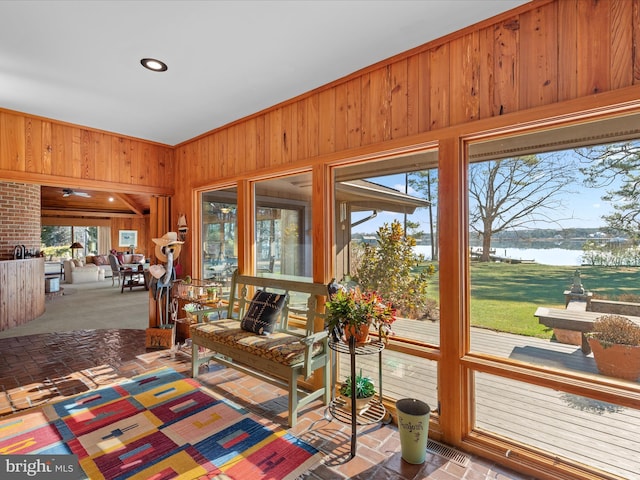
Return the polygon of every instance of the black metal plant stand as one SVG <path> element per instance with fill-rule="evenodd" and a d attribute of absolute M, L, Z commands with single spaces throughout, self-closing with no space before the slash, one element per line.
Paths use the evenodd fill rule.
<path fill-rule="evenodd" d="M 332 355 L 333 377 L 332 399 L 329 406 L 329 411 L 332 417 L 346 424 L 351 424 L 351 458 L 355 457 L 357 444 L 357 426 L 373 424 L 382 421 L 387 413 L 382 401 L 383 396 L 382 373 L 382 353 L 385 344 L 381 341 L 375 341 L 357 345 L 353 335 L 348 342 L 329 340 L 329 347 L 334 352 L 349 354 L 350 358 L 351 390 L 351 410 L 347 409 L 345 400 L 335 396 L 335 385 L 337 378 L 337 365 L 335 353 Z M 378 370 L 379 374 L 377 398 L 372 399 L 366 407 L 357 411 L 355 399 L 356 381 L 356 357 L 362 355 L 370 355 L 378 353 Z"/>

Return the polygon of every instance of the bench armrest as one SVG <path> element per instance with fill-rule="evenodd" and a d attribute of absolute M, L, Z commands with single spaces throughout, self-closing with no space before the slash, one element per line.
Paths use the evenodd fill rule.
<path fill-rule="evenodd" d="M 307 336 L 300 339 L 300 342 L 305 344 L 304 364 L 303 373 L 305 380 L 314 372 L 312 358 L 313 360 L 313 345 L 318 342 L 323 342 L 325 355 L 328 348 L 328 332 L 324 330 Z"/>
<path fill-rule="evenodd" d="M 200 310 L 189 312 L 192 315 L 197 317 L 197 323 L 207 323 L 211 320 L 208 320 L 208 316 L 213 313 L 217 313 L 219 319 L 221 313 L 227 311 L 227 306 L 220 306 L 218 307 L 206 307 Z"/>
<path fill-rule="evenodd" d="M 315 343 L 322 340 L 323 339 L 328 337 L 328 331 L 324 330 L 307 336 L 300 339 L 301 342 L 307 344 L 305 345 L 311 346 Z"/>

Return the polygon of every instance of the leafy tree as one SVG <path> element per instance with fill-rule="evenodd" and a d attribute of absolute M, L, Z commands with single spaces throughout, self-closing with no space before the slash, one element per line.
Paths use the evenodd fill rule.
<path fill-rule="evenodd" d="M 515 229 L 536 222 L 556 222 L 561 219 L 552 219 L 547 215 L 559 207 L 562 203 L 560 195 L 567 192 L 567 187 L 575 181 L 575 170 L 574 162 L 570 156 L 553 154 L 544 156 L 530 155 L 498 160 L 474 163 L 469 166 L 470 226 L 482 239 L 482 252 L 481 261 L 489 261 L 492 236 L 509 229 Z"/>
<path fill-rule="evenodd" d="M 612 203 L 614 211 L 611 215 L 602 217 L 607 223 L 610 231 L 619 231 L 625 233 L 637 241 L 640 231 L 640 143 L 636 141 L 594 146 L 575 150 L 586 165 L 581 167 L 580 171 L 587 177 L 584 182 L 587 187 L 610 188 L 601 198 Z"/>
<path fill-rule="evenodd" d="M 58 246 L 69 245 L 72 243 L 71 238 L 71 229 L 67 226 L 42 226 L 41 231 L 41 242 L 43 246 Z"/>
<path fill-rule="evenodd" d="M 627 243 L 607 242 L 601 242 L 590 240 L 583 245 L 582 264 L 612 267 L 631 266 L 636 266 L 640 265 L 640 251 L 634 248 L 628 248 Z"/>
<path fill-rule="evenodd" d="M 405 236 L 401 223 L 395 220 L 390 224 L 386 223 L 377 230 L 377 244 L 366 245 L 357 265 L 351 266 L 354 277 L 363 290 L 377 291 L 386 300 L 392 302 L 399 315 L 409 318 L 418 318 L 424 315 L 428 308 L 427 291 L 428 279 L 434 272 L 433 264 L 425 271 L 415 273 L 411 270 L 419 262 L 424 261 L 423 256 L 415 253 L 413 249 L 416 243 L 413 237 Z"/>
<path fill-rule="evenodd" d="M 97 245 L 98 237 L 98 227 L 92 226 L 42 226 L 41 231 L 41 240 L 42 250 L 48 255 L 58 256 L 71 252 L 69 247 L 74 241 L 78 241 L 83 244 L 86 253 L 93 253 Z"/>
<path fill-rule="evenodd" d="M 408 234 L 417 240 L 421 239 L 426 234 L 421 229 L 421 225 L 419 222 L 415 222 L 410 220 L 406 220 L 405 224 L 406 228 Z"/>

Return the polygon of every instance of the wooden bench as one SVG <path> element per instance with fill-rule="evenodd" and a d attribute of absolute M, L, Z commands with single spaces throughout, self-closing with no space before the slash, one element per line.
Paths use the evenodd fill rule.
<path fill-rule="evenodd" d="M 538 319 L 539 323 L 551 328 L 556 328 L 581 332 L 582 337 L 581 346 L 582 352 L 586 355 L 590 354 L 591 350 L 585 334 L 592 331 L 594 322 L 598 318 L 608 314 L 605 313 L 565 309 L 560 309 L 543 307 L 539 307 L 534 314 Z M 630 320 L 640 325 L 640 317 L 623 315 Z"/>
<path fill-rule="evenodd" d="M 205 315 L 197 314 L 198 322 L 190 325 L 190 336 L 192 340 L 192 376 L 196 378 L 202 365 L 212 360 L 288 390 L 288 422 L 290 426 L 296 425 L 298 409 L 319 398 L 327 405 L 330 400 L 330 371 L 328 367 L 329 353 L 327 333 L 324 329 L 324 312 L 318 312 L 318 302 L 323 301 L 327 294 L 327 286 L 322 284 L 286 280 L 282 279 L 241 275 L 237 271 L 233 273 L 228 306 L 210 310 L 209 319 L 205 321 Z M 286 299 L 273 334 L 261 335 L 243 330 L 240 324 L 256 290 L 286 294 Z M 322 370 L 320 387 L 309 392 L 298 385 L 299 377 L 309 378 L 312 373 Z"/>

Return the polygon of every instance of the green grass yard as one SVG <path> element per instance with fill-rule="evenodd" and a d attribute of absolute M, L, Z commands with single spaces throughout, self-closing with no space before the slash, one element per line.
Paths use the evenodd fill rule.
<path fill-rule="evenodd" d="M 576 267 L 554 266 L 534 264 L 478 263 L 471 264 L 471 325 L 493 330 L 550 339 L 553 333 L 538 323 L 533 314 L 539 306 L 564 308 L 564 297 L 563 292 L 571 287 Z M 622 294 L 640 295 L 640 267 L 600 267 L 582 266 L 578 268 L 584 288 L 600 298 L 615 298 Z M 429 296 L 438 299 L 438 270 L 430 281 Z"/>

